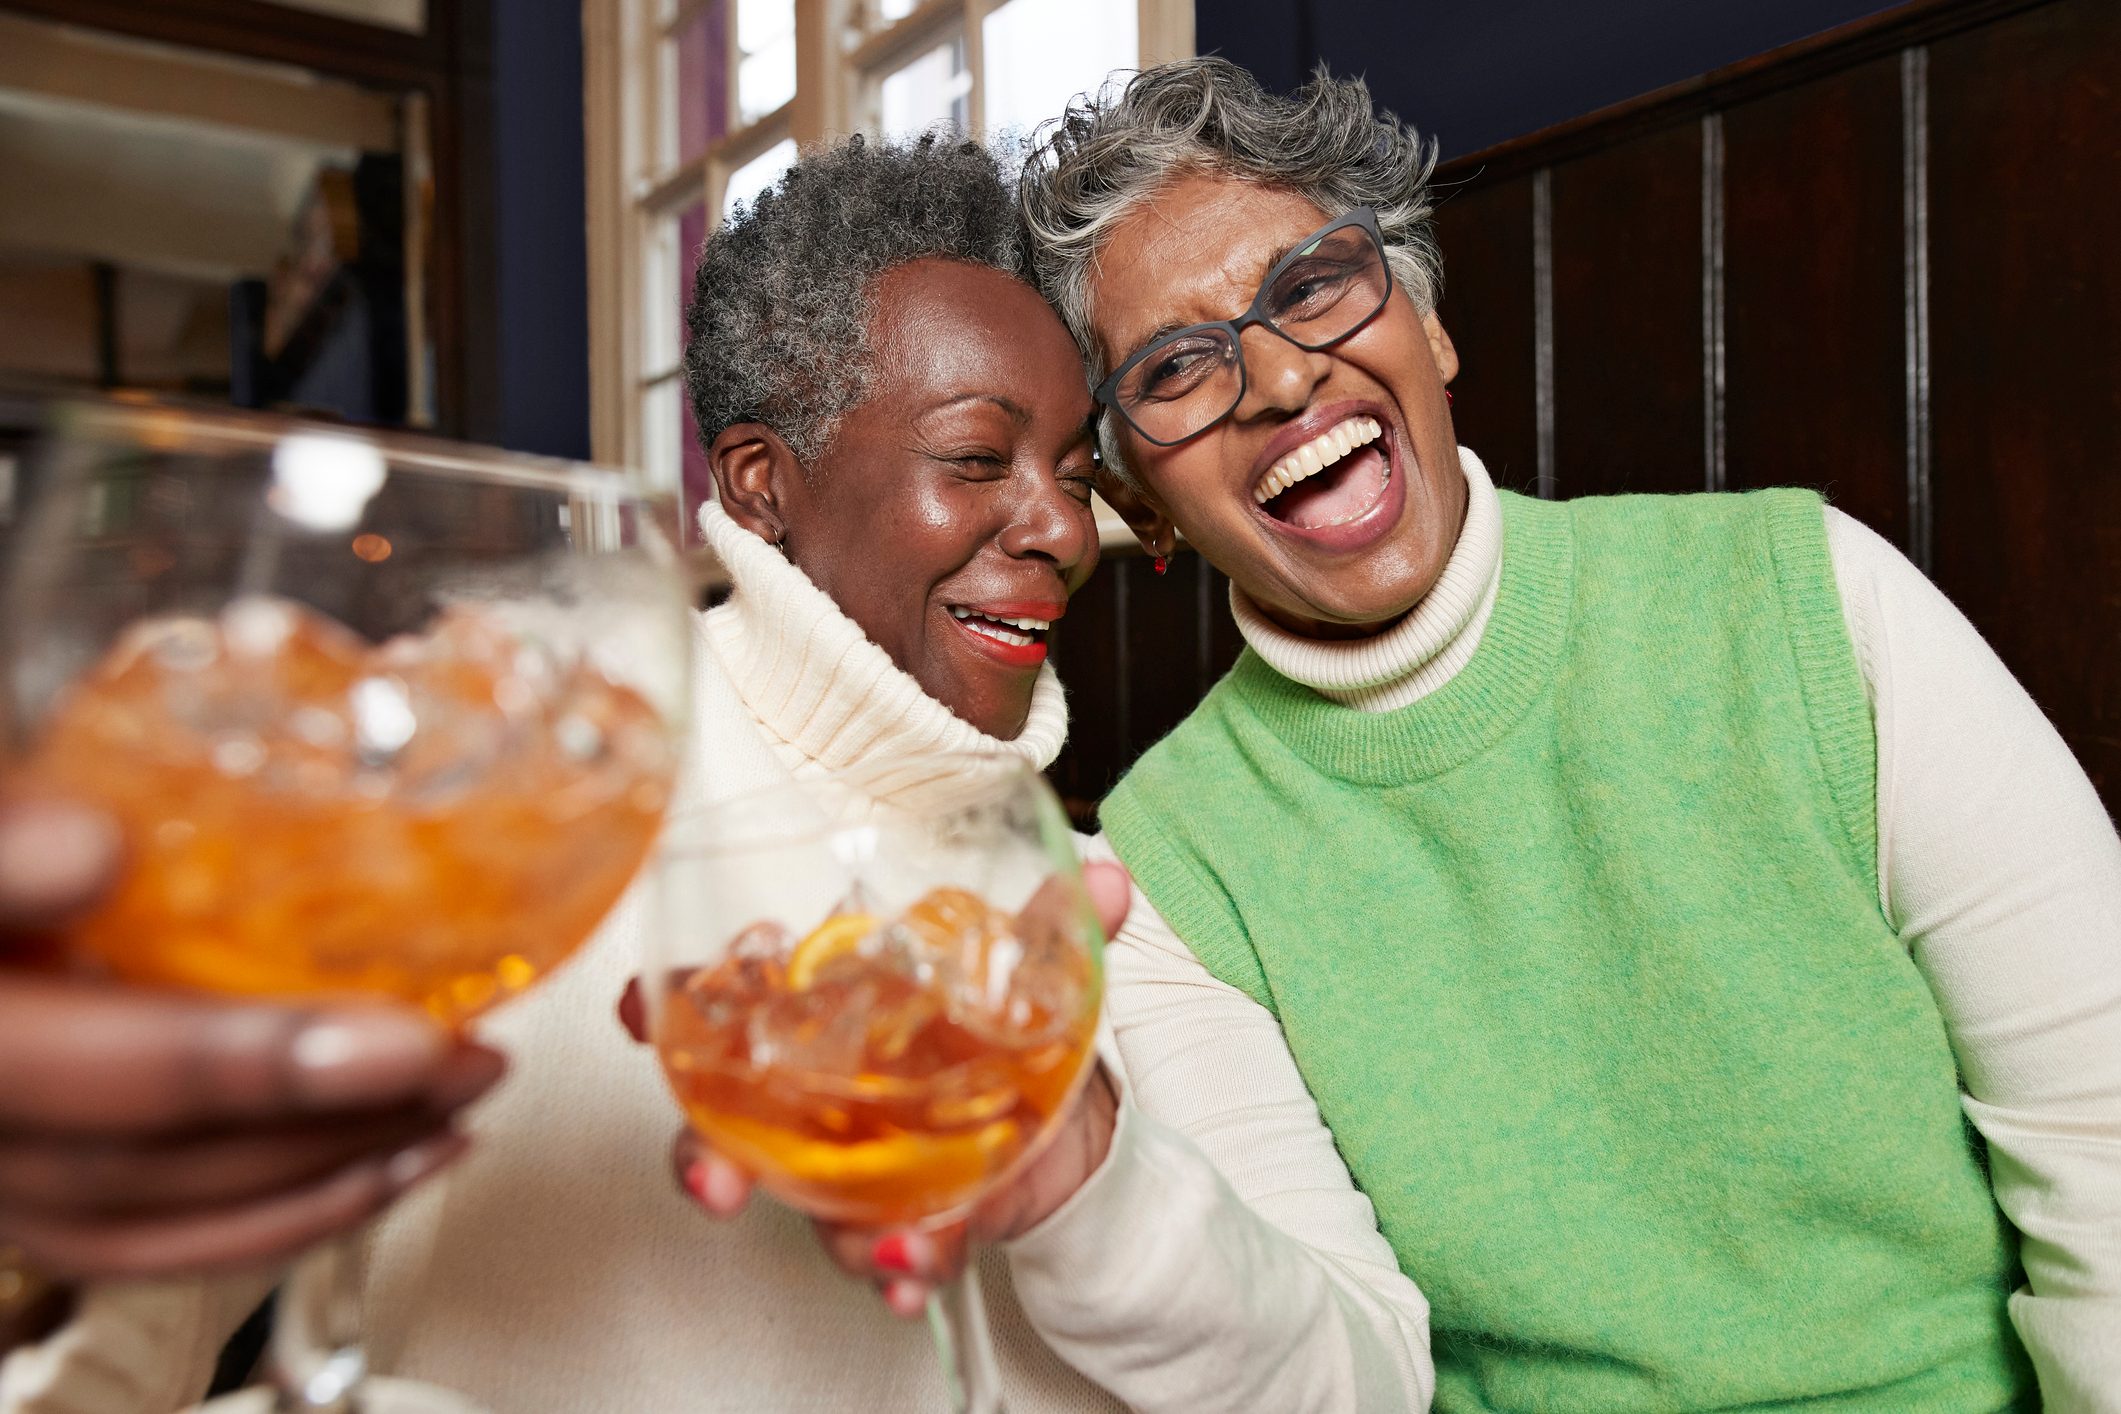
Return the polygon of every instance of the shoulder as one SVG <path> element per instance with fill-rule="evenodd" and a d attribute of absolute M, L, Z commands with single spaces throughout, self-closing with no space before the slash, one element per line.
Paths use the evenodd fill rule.
<path fill-rule="evenodd" d="M 1654 542 L 1671 538 L 1744 533 L 1763 529 L 1779 535 L 1822 529 L 1825 504 L 1817 492 L 1804 488 L 1780 487 L 1736 492 L 1708 492 L 1580 497 L 1563 503 L 1577 534 Z"/>

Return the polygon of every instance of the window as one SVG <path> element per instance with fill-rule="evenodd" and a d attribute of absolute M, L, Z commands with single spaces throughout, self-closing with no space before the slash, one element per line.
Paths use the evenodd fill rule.
<path fill-rule="evenodd" d="M 854 132 L 909 134 L 940 124 L 978 136 L 1031 130 L 1112 71 L 1190 54 L 1194 0 L 585 0 L 585 98 L 589 161 L 593 422 L 598 459 L 641 466 L 663 485 L 685 488 L 689 507 L 708 484 L 678 377 L 694 253 L 714 222 L 762 191 L 793 161 L 799 145 Z M 1101 507 L 1107 539 L 1128 539 L 1115 517 Z"/>

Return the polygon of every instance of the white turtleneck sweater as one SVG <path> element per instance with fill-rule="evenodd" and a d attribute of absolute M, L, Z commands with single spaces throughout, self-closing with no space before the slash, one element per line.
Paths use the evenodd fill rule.
<path fill-rule="evenodd" d="M 1963 615 L 1891 545 L 1848 516 L 1827 510 L 1828 546 L 1876 728 L 1880 902 L 1935 996 L 1960 1066 L 1966 1114 L 1987 1142 L 1995 1198 L 2022 1235 L 2026 1285 L 2011 1298 L 2011 1316 L 2037 1367 L 2045 1406 L 2053 1414 L 2121 1414 L 2121 839 L 2062 740 Z M 1214 979 L 1138 894 L 1118 946 L 1110 950 L 1111 1022 L 1144 1111 L 1189 1134 L 1267 1218 L 1297 1232 L 1346 1194 L 1285 1186 L 1282 1166 L 1317 1144 L 1317 1115 L 1273 1017 L 1244 994 Z M 1405 620 L 1371 639 L 1323 642 L 1283 630 L 1233 587 L 1232 609 L 1250 648 L 1283 675 L 1357 711 L 1389 711 L 1441 688 L 1475 654 L 1496 595 L 1506 550 L 1498 495 L 1476 456 L 1459 451 L 1470 492 L 1465 527 L 1438 583 Z"/>
<path fill-rule="evenodd" d="M 917 1410 L 945 1408 L 943 1380 L 924 1328 L 891 1319 L 869 1289 L 842 1276 L 819 1250 L 806 1219 L 763 1199 L 734 1222 L 710 1221 L 674 1189 L 667 1153 L 680 1118 L 652 1056 L 620 1031 L 612 1004 L 638 965 L 638 920 L 631 900 L 566 969 L 481 1028 L 512 1057 L 512 1074 L 474 1116 L 472 1153 L 394 1208 L 372 1241 L 367 1317 L 375 1368 L 463 1390 L 499 1414 Z M 1309 1129 L 1277 1162 L 1226 1177 L 1186 1138 L 1141 1111 L 1212 1119 L 1218 1094 L 1189 1095 L 1190 1075 L 1177 1067 L 1140 1085 L 1122 1074 L 1119 1121 L 1106 1159 L 1081 1190 L 1035 1231 L 984 1258 L 982 1269 L 1010 1407 L 1023 1413 L 1134 1408 L 1161 1411 L 1394 1411 L 1425 1407 L 1431 1385 L 1424 1302 L 1398 1267 L 1300 1087 L 1293 1106 L 1310 1114 Z M 709 506 L 701 524 L 736 584 L 730 602 L 699 619 L 693 753 L 680 792 L 694 804 L 916 752 L 980 748 L 1048 766 L 1065 738 L 1066 706 L 1051 670 L 1041 674 L 1026 729 L 1009 743 L 985 737 L 930 698 L 778 552 Z M 99 1287 L 66 1330 L 0 1364 L 0 1414 L 160 1414 L 198 1398 L 219 1345 L 271 1278 Z M 887 801 L 933 788 L 899 781 Z"/>

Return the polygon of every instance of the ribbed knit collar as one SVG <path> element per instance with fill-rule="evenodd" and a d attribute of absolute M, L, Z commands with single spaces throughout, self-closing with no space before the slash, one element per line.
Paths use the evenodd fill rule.
<path fill-rule="evenodd" d="M 1483 464 L 1471 450 L 1461 447 L 1458 454 L 1469 492 L 1466 515 L 1455 546 L 1440 577 L 1420 603 L 1397 624 L 1382 633 L 1363 639 L 1323 640 L 1295 633 L 1270 620 L 1233 582 L 1229 599 L 1237 626 L 1251 648 L 1277 672 L 1335 702 L 1364 711 L 1389 710 L 1409 704 L 1442 686 L 1475 654 L 1500 582 L 1503 538 L 1499 496 Z"/>
<path fill-rule="evenodd" d="M 1414 783 L 1455 768 L 1502 740 L 1549 685 L 1569 634 L 1574 595 L 1574 534 L 1569 505 L 1498 493 L 1504 544 L 1500 584 L 1477 650 L 1447 683 L 1409 705 L 1387 712 L 1363 712 L 1322 699 L 1316 690 L 1280 673 L 1254 647 L 1243 655 L 1222 688 L 1302 757 L 1324 772 L 1349 781 L 1385 786 Z"/>
<path fill-rule="evenodd" d="M 744 703 L 800 778 L 825 773 L 864 772 L 869 794 L 901 804 L 913 804 L 934 782 L 875 777 L 879 765 L 902 757 L 976 753 L 1020 761 L 1041 772 L 1055 760 L 1066 738 L 1067 709 L 1060 684 L 1050 665 L 1040 670 L 1026 726 L 1013 741 L 989 736 L 961 719 L 928 694 L 775 547 L 737 524 L 714 501 L 702 505 L 698 519 L 704 538 L 732 578 L 730 600 L 703 616 L 703 638 Z"/>

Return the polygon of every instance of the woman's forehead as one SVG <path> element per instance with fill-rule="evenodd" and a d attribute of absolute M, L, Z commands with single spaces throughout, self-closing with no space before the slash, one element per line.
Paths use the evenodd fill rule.
<path fill-rule="evenodd" d="M 1092 278 L 1092 306 L 1098 335 L 1109 357 L 1137 348 L 1165 330 L 1187 324 L 1232 318 L 1242 313 L 1267 271 L 1302 238 L 1328 218 L 1313 202 L 1298 193 L 1239 178 L 1198 174 L 1176 182 L 1120 221 L 1103 247 Z"/>
<path fill-rule="evenodd" d="M 1078 352 L 1055 313 L 1036 292 L 1019 280 L 991 268 L 922 259 L 888 273 L 880 283 L 874 312 L 879 391 L 918 388 L 930 410 L 950 404 L 1008 406 L 1029 410 L 1063 399 L 1090 405 Z"/>

